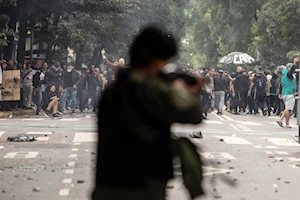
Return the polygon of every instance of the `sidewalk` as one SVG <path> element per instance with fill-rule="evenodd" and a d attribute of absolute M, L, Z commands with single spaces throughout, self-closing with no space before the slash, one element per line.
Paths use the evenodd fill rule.
<path fill-rule="evenodd" d="M 8 111 L 2 112 L 0 110 L 0 118 L 9 118 L 11 116 L 16 116 L 29 115 L 33 115 L 35 114 L 35 110 L 16 110 L 12 111 Z"/>

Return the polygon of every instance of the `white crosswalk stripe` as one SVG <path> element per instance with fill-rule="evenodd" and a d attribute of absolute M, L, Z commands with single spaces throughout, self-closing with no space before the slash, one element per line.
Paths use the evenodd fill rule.
<path fill-rule="evenodd" d="M 0 132 L 0 139 L 5 132 L 1 131 Z"/>
<path fill-rule="evenodd" d="M 79 133 L 75 133 L 75 135 L 73 141 L 74 142 L 98 142 L 98 134 L 94 132 L 83 132 Z"/>
<path fill-rule="evenodd" d="M 226 115 L 221 116 L 226 119 L 228 121 L 236 121 L 234 119 Z"/>
<path fill-rule="evenodd" d="M 294 141 L 292 141 L 288 139 L 284 138 L 261 138 L 268 141 L 276 145 L 277 146 L 292 146 L 299 147 L 300 145 L 300 144 Z"/>

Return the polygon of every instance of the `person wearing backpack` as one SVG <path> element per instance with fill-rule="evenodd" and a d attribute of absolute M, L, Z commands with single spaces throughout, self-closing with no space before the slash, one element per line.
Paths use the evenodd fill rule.
<path fill-rule="evenodd" d="M 266 91 L 267 81 L 265 75 L 259 71 L 254 77 L 250 85 L 248 93 L 248 96 L 250 96 L 253 88 L 253 94 L 254 94 L 253 98 L 254 104 L 254 114 L 257 116 L 259 116 L 258 109 L 259 106 L 263 112 L 264 117 L 266 115 L 267 115 L 266 93 Z"/>

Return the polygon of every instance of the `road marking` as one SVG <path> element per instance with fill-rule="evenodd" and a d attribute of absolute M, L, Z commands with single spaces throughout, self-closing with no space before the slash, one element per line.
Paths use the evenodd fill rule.
<path fill-rule="evenodd" d="M 226 115 L 222 115 L 223 117 L 224 118 L 228 121 L 236 121 L 234 119 Z"/>
<path fill-rule="evenodd" d="M 230 160 L 237 159 L 228 153 L 222 152 L 205 152 L 200 154 L 202 155 L 202 156 L 207 159 L 225 159 L 229 160 L 228 159 Z"/>
<path fill-rule="evenodd" d="M 49 139 L 49 137 L 37 137 L 36 140 L 39 141 L 48 141 Z"/>
<path fill-rule="evenodd" d="M 300 144 L 285 138 L 261 138 L 268 141 L 278 146 L 295 146 L 299 147 L 300 145 Z"/>
<path fill-rule="evenodd" d="M 218 118 L 219 120 L 224 121 L 225 121 L 223 118 L 216 114 L 217 113 L 212 112 L 212 114 Z"/>
<path fill-rule="evenodd" d="M 270 124 L 275 125 L 278 127 L 279 127 L 278 123 L 276 122 L 269 122 Z M 294 128 L 299 126 L 297 125 L 291 124 L 289 125 L 293 127 Z M 288 130 L 288 129 L 287 128 L 287 130 Z"/>
<path fill-rule="evenodd" d="M 6 132 L 0 132 L 0 137 L 1 139 L 2 135 Z"/>
<path fill-rule="evenodd" d="M 236 131 L 240 131 L 240 129 L 238 129 L 235 125 L 231 124 L 228 125 L 231 127 Z"/>
<path fill-rule="evenodd" d="M 89 132 L 85 133 L 84 132 L 80 133 L 75 133 L 75 135 L 73 141 L 74 142 L 98 142 L 98 134 L 93 132 Z"/>
<path fill-rule="evenodd" d="M 59 196 L 68 196 L 70 192 L 70 189 L 63 189 L 59 190 Z"/>
<path fill-rule="evenodd" d="M 237 124 L 236 126 L 242 130 L 243 131 L 253 131 L 251 129 L 244 125 L 241 125 Z"/>
<path fill-rule="evenodd" d="M 290 157 L 287 159 L 293 162 L 300 162 L 300 158 Z"/>
<path fill-rule="evenodd" d="M 74 169 L 67 169 L 66 171 L 65 169 L 65 174 L 74 174 Z"/>
<path fill-rule="evenodd" d="M 64 119 L 65 118 L 58 120 L 60 121 L 78 121 L 82 118 L 66 118 Z"/>
<path fill-rule="evenodd" d="M 72 183 L 72 179 L 63 179 L 62 183 L 65 184 L 71 184 Z"/>
<path fill-rule="evenodd" d="M 68 157 L 71 158 L 77 158 L 77 154 L 72 154 Z"/>
<path fill-rule="evenodd" d="M 71 151 L 76 152 L 74 151 L 78 151 L 78 148 L 72 148 Z"/>
<path fill-rule="evenodd" d="M 68 162 L 67 166 L 75 166 L 76 162 L 72 161 L 73 162 Z"/>
<path fill-rule="evenodd" d="M 206 124 L 220 125 L 223 125 L 224 123 L 219 121 L 207 120 L 202 121 Z"/>
<path fill-rule="evenodd" d="M 258 149 L 262 149 L 264 147 L 257 145 L 253 146 Z"/>
<path fill-rule="evenodd" d="M 248 121 L 237 121 L 239 120 L 235 121 L 235 122 L 243 125 L 256 126 L 264 126 L 262 124 L 254 122 Z"/>
<path fill-rule="evenodd" d="M 204 171 L 203 176 L 208 176 L 218 174 L 224 174 L 232 172 L 234 170 L 226 169 L 217 168 L 207 167 L 202 167 Z"/>
<path fill-rule="evenodd" d="M 27 132 L 28 135 L 50 135 L 53 133 L 51 132 Z"/>
<path fill-rule="evenodd" d="M 25 121 L 42 121 L 46 119 L 41 118 L 30 118 L 28 119 L 22 119 Z"/>
<path fill-rule="evenodd" d="M 222 136 L 216 136 L 216 138 L 221 139 L 223 139 L 225 143 L 230 144 L 240 144 L 249 145 L 253 145 L 252 143 L 248 141 L 238 137 Z"/>
<path fill-rule="evenodd" d="M 274 153 L 270 151 L 265 151 L 266 154 L 270 155 L 274 155 Z"/>
<path fill-rule="evenodd" d="M 289 155 L 289 153 L 284 151 L 275 151 L 277 154 L 282 155 Z"/>
<path fill-rule="evenodd" d="M 265 146 L 265 148 L 270 149 L 278 149 L 278 147 L 274 146 Z"/>
<path fill-rule="evenodd" d="M 2 157 L 5 158 L 35 158 L 38 154 L 38 152 L 12 152 L 8 153 L 4 156 Z"/>

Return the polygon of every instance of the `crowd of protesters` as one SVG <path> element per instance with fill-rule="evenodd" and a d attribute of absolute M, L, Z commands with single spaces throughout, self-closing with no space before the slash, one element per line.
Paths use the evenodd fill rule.
<path fill-rule="evenodd" d="M 20 70 L 21 101 L 1 101 L 0 107 L 0 111 L 8 111 L 25 109 L 26 110 L 35 110 L 37 115 L 45 115 L 54 118 L 60 118 L 64 114 L 74 114 L 78 108 L 82 113 L 85 110 L 92 110 L 96 112 L 99 99 L 107 86 L 115 81 L 116 70 L 125 66 L 125 60 L 122 58 L 118 61 L 111 63 L 107 58 L 104 50 L 102 50 L 103 60 L 106 64 L 108 70 L 102 71 L 93 65 L 78 70 L 71 64 L 66 64 L 55 62 L 50 65 L 44 63 L 40 66 L 35 63 L 27 63 L 23 65 L 16 65 L 16 62 L 11 60 L 7 62 L 4 60 L 0 60 L 0 86 L 2 83 L 2 77 L 3 71 L 10 70 Z"/>
<path fill-rule="evenodd" d="M 298 61 L 298 56 L 293 63 L 289 63 L 285 66 L 281 66 L 272 72 L 270 70 L 264 71 L 261 69 L 246 72 L 242 67 L 238 66 L 235 73 L 229 73 L 213 68 L 204 68 L 200 71 L 194 70 L 191 66 L 184 71 L 190 74 L 202 77 L 206 83 L 203 87 L 199 98 L 203 106 L 203 118 L 208 120 L 208 113 L 215 110 L 218 115 L 223 115 L 224 110 L 236 115 L 243 115 L 252 114 L 259 116 L 279 115 L 281 119 L 276 122 L 283 127 L 292 128 L 289 124 L 289 116 L 293 114 L 297 116 L 294 94 L 296 94 L 296 75 L 294 72 Z M 21 102 L 7 102 L 3 101 L 0 106 L 0 110 L 25 109 L 36 109 L 36 115 L 40 115 L 44 114 L 51 117 L 58 117 L 69 112 L 74 113 L 78 108 L 81 112 L 86 109 L 91 109 L 96 113 L 99 98 L 107 86 L 116 80 L 116 75 L 119 69 L 126 68 L 125 64 L 125 60 L 121 58 L 113 63 L 108 60 L 104 48 L 101 52 L 103 61 L 108 66 L 108 71 L 101 71 L 93 65 L 83 69 L 77 70 L 70 64 L 65 65 L 57 62 L 50 65 L 44 62 L 42 66 L 33 65 L 27 63 L 22 66 L 16 64 L 11 59 L 9 62 L 1 61 L 1 73 L 5 70 L 20 70 L 21 74 L 20 78 L 21 86 Z M 286 124 L 284 126 L 282 121 L 286 117 Z"/>
<path fill-rule="evenodd" d="M 223 115 L 223 111 L 225 110 L 235 115 L 247 115 L 266 116 L 277 115 L 281 117 L 277 122 L 281 127 L 290 128 L 289 119 L 291 115 L 297 116 L 297 112 L 295 100 L 295 95 L 297 95 L 297 88 L 296 79 L 298 79 L 295 70 L 299 64 L 299 58 L 295 57 L 294 63 L 289 63 L 285 66 L 279 66 L 272 72 L 269 70 L 264 71 L 261 69 L 251 71 L 247 71 L 238 65 L 236 72 L 230 74 L 221 70 L 217 70 L 214 68 L 205 68 L 201 71 L 196 71 L 191 67 L 185 70 L 189 73 L 200 76 L 204 79 L 206 83 L 203 87 L 200 95 L 200 99 L 203 105 L 203 118 L 208 120 L 208 113 L 215 111 L 219 115 Z M 285 126 L 282 122 L 285 117 Z"/>

